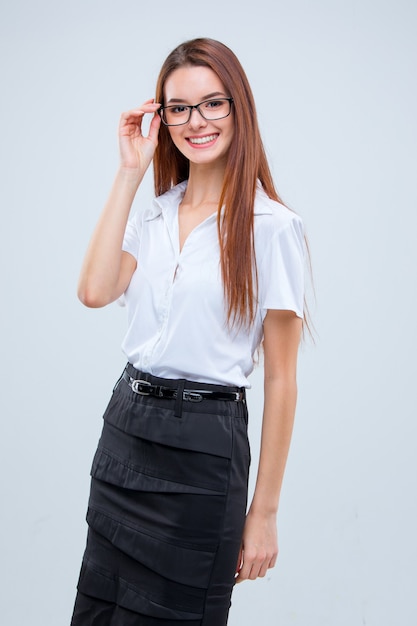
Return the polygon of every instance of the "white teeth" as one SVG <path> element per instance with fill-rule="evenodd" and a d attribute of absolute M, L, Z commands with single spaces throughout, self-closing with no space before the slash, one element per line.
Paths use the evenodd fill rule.
<path fill-rule="evenodd" d="M 189 138 L 190 143 L 195 144 L 202 144 L 207 143 L 214 140 L 219 135 L 214 134 L 212 135 L 203 137 Z"/>

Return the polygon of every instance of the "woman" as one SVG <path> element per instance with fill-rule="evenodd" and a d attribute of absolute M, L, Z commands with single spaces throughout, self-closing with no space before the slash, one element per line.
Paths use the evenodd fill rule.
<path fill-rule="evenodd" d="M 296 402 L 296 362 L 303 322 L 304 237 L 301 219 L 280 203 L 269 171 L 258 128 L 253 97 L 245 74 L 235 55 L 224 45 L 211 39 L 196 39 L 180 45 L 166 58 L 157 83 L 156 98 L 120 116 L 120 165 L 108 200 L 92 238 L 81 273 L 78 297 L 89 307 L 102 307 L 122 297 L 127 306 L 128 330 L 122 346 L 129 363 L 116 385 L 104 416 L 103 431 L 92 467 L 92 483 L 87 520 L 90 527 L 80 576 L 72 626 L 122 626 L 157 625 L 219 626 L 226 625 L 233 583 L 264 576 L 278 558 L 276 517 L 282 480 L 290 442 Z M 261 341 L 264 353 L 265 389 L 261 450 L 255 490 L 248 512 L 246 508 L 249 459 L 245 391 Z M 153 204 L 128 219 L 138 185 L 153 160 L 156 197 Z M 152 117 L 147 137 L 142 134 L 142 120 L 149 113 Z"/>

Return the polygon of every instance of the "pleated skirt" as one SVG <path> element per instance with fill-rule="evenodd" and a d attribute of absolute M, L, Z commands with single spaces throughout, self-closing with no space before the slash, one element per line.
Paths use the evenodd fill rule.
<path fill-rule="evenodd" d="M 205 399 L 199 403 L 139 395 L 121 378 L 116 385 L 104 415 L 103 428 L 91 469 L 91 488 L 87 514 L 88 532 L 86 549 L 83 558 L 71 626 L 225 626 L 227 622 L 246 511 L 248 475 L 250 456 L 247 434 L 247 408 L 245 402 Z M 155 384 L 176 387 L 180 381 L 167 380 L 140 373 L 128 364 L 129 375 Z M 187 389 L 225 390 L 234 388 L 182 381 Z"/>

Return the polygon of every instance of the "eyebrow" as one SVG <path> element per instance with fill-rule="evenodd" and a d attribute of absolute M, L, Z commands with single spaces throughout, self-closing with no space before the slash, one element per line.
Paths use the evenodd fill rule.
<path fill-rule="evenodd" d="M 221 96 L 222 97 L 227 97 L 225 96 L 227 95 L 222 92 L 212 92 L 212 93 L 205 95 L 201 101 L 201 102 L 205 102 L 204 101 L 212 98 Z M 169 103 L 175 102 L 176 103 L 185 103 L 188 101 L 183 99 L 177 98 L 172 98 L 167 101 Z"/>

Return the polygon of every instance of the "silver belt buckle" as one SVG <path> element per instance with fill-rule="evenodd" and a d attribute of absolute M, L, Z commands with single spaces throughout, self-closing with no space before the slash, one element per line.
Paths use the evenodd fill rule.
<path fill-rule="evenodd" d="M 191 402 L 200 402 L 204 399 L 200 393 L 191 391 L 184 391 L 183 394 L 183 400 Z"/>
<path fill-rule="evenodd" d="M 150 395 L 150 392 L 140 390 L 140 387 L 145 386 L 151 387 L 151 383 L 147 381 L 139 379 L 135 380 L 131 380 L 131 385 L 132 391 L 133 391 L 139 395 L 147 396 Z"/>

